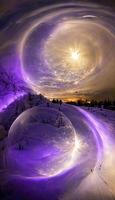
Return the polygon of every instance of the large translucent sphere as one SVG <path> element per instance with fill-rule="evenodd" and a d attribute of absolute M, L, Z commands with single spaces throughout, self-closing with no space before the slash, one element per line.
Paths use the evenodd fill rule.
<path fill-rule="evenodd" d="M 8 140 L 8 146 L 7 159 L 8 167 L 11 173 L 16 174 L 27 177 L 48 177 L 57 175 L 65 171 L 70 168 L 72 164 L 76 146 L 76 134 L 74 129 L 69 119 L 61 112 L 55 109 L 49 108 L 43 108 L 35 107 L 30 109 L 29 109 L 22 113 L 14 122 L 9 131 Z"/>

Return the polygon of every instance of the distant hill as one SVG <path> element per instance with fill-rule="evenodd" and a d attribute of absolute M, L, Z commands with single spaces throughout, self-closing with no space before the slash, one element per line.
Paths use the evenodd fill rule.
<path fill-rule="evenodd" d="M 17 100 L 16 100 L 12 103 L 5 109 L 0 113 L 0 127 L 3 127 L 6 131 L 7 133 L 9 129 L 14 120 L 24 111 L 32 107 L 37 106 L 42 104 L 46 104 L 50 101 L 42 95 L 40 93 L 39 95 L 31 94 L 30 93 L 25 95 L 24 96 Z"/>

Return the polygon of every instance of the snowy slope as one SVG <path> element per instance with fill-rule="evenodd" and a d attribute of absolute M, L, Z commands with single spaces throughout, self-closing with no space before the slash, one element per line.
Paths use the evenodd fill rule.
<path fill-rule="evenodd" d="M 45 97 L 40 94 L 40 95 L 27 94 L 20 98 L 21 99 L 16 100 L 12 103 L 5 109 L 0 113 L 0 123 L 6 130 L 7 131 L 8 131 L 11 125 L 16 118 L 25 110 L 37 105 L 41 105 L 41 104 L 43 105 L 48 103 L 46 102 L 49 102 Z"/>
<path fill-rule="evenodd" d="M 77 149 L 76 156 L 73 167 L 64 174 L 58 177 L 54 177 L 53 179 L 44 180 L 43 182 L 39 180 L 33 183 L 33 180 L 24 182 L 24 180 L 20 181 L 10 180 L 7 186 L 11 192 L 12 199 L 15 199 L 17 191 L 19 194 L 19 198 L 22 199 L 28 194 L 31 200 L 34 193 L 35 200 L 40 199 L 47 200 L 45 199 L 62 200 L 102 200 L 115 200 L 115 168 L 114 170 L 115 162 L 115 158 L 114 154 L 115 150 L 115 132 L 114 134 L 115 126 L 115 112 L 107 110 L 101 110 L 97 108 L 92 108 L 90 109 L 83 107 L 82 108 L 70 105 L 62 104 L 61 107 L 57 104 L 50 104 L 50 107 L 46 109 L 54 108 L 59 110 L 67 116 L 71 122 L 76 132 L 78 139 L 79 143 L 79 148 Z M 46 107 L 46 104 L 39 107 Z M 34 189 L 37 188 L 37 190 Z"/>

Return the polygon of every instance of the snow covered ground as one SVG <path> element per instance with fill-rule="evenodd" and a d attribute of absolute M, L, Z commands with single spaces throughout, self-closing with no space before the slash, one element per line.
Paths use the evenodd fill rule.
<path fill-rule="evenodd" d="M 38 179 L 32 179 L 13 177 L 9 175 L 2 171 L 1 180 L 1 199 L 10 200 L 22 200 L 26 199 L 31 200 L 88 200 L 114 200 L 115 198 L 115 141 L 115 132 L 114 134 L 115 126 L 115 112 L 107 110 L 101 110 L 97 108 L 92 108 L 78 107 L 70 105 L 63 104 L 61 107 L 61 111 L 68 117 L 76 131 L 76 134 L 79 141 L 79 147 L 76 153 L 76 158 L 73 167 L 64 173 L 63 174 L 42 180 Z M 51 104 L 50 107 L 52 108 L 59 109 L 59 105 L 55 104 Z"/>
<path fill-rule="evenodd" d="M 91 108 L 89 109 L 84 107 L 84 108 L 75 107 L 75 109 L 76 109 L 81 112 L 92 125 L 92 133 L 94 133 L 94 135 L 97 145 L 97 160 L 95 164 L 94 168 L 91 169 L 91 171 L 88 176 L 85 177 L 81 182 L 77 188 L 72 187 L 72 190 L 68 191 L 66 195 L 66 197 L 61 198 L 64 199 L 81 199 L 79 200 L 90 199 L 104 199 L 102 200 L 109 199 L 115 199 L 115 167 L 114 169 L 115 163 L 115 131 L 115 111 L 103 110 L 96 108 Z M 93 156 L 92 159 L 93 161 Z"/>

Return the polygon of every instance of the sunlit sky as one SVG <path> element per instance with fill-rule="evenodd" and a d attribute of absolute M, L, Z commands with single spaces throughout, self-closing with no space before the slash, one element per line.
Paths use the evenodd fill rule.
<path fill-rule="evenodd" d="M 80 98 L 115 99 L 115 36 L 114 12 L 108 7 L 101 6 L 96 4 L 86 3 L 73 4 L 66 6 L 66 4 L 53 5 L 49 7 L 45 5 L 52 2 L 50 1 L 42 1 L 41 5 L 45 7 L 41 8 L 36 6 L 37 2 L 32 6 L 31 1 L 27 1 L 25 0 L 21 2 L 17 1 L 12 1 L 9 7 L 7 1 L 2 1 L 0 8 L 1 16 L 0 49 L 1 67 L 11 73 L 15 73 L 15 78 L 23 80 L 27 87 L 38 93 L 41 93 L 49 98 L 61 98 L 65 100 L 75 100 Z M 108 1 L 107 6 L 110 2 L 110 6 L 115 2 L 111 1 Z"/>

